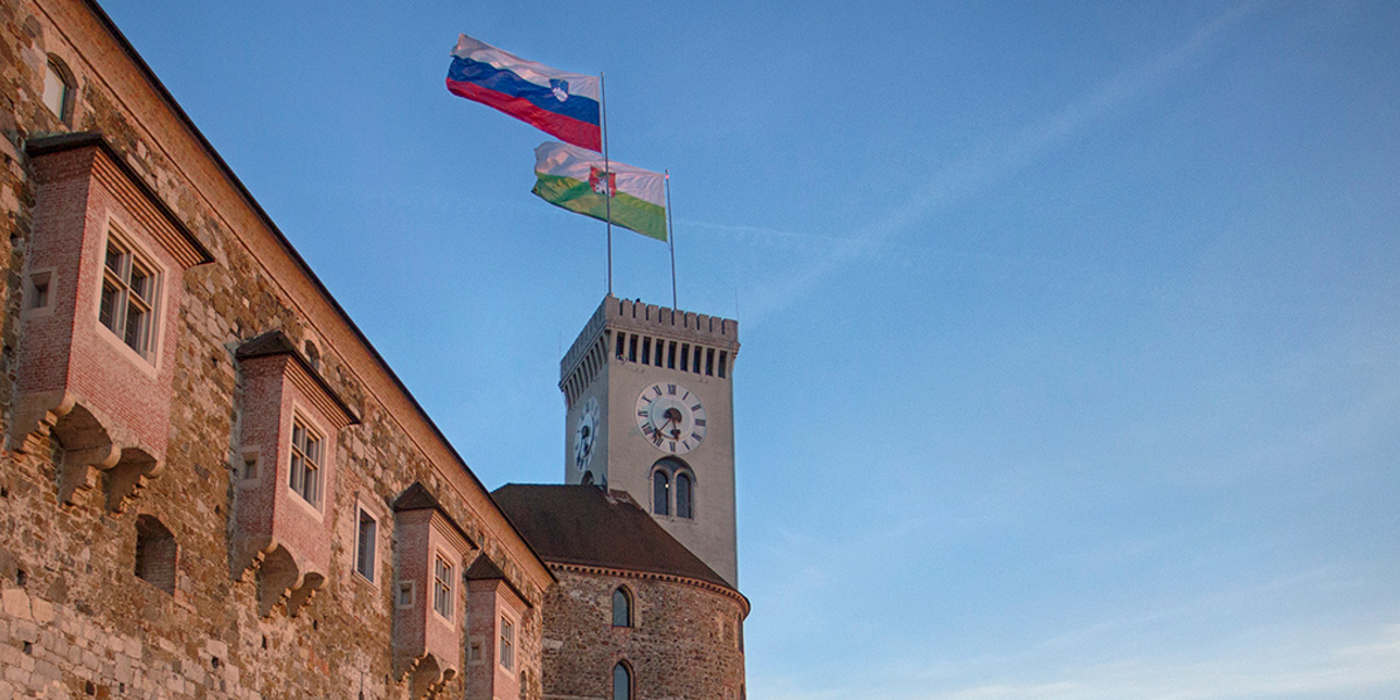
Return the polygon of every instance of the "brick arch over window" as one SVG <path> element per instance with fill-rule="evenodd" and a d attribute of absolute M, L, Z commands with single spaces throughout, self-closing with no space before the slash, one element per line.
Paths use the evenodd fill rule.
<path fill-rule="evenodd" d="M 156 517 L 149 515 L 141 515 L 136 519 L 135 575 L 169 594 L 174 594 L 176 579 L 176 570 L 178 547 L 173 534 Z"/>
<path fill-rule="evenodd" d="M 620 660 L 614 666 L 612 672 L 612 691 L 611 700 L 632 700 L 634 696 L 634 675 L 630 664 L 625 660 Z"/>
<path fill-rule="evenodd" d="M 625 585 L 615 588 L 612 594 L 612 626 L 617 627 L 634 627 L 634 603 L 635 599 L 631 591 Z"/>
<path fill-rule="evenodd" d="M 76 82 L 71 71 L 63 60 L 50 53 L 47 58 L 42 96 L 44 104 L 65 124 L 71 123 L 76 89 Z"/>

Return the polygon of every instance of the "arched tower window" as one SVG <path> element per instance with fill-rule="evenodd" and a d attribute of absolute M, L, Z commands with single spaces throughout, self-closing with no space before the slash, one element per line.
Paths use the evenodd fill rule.
<path fill-rule="evenodd" d="M 669 515 L 670 489 L 669 477 L 664 469 L 658 468 L 653 473 L 653 513 L 660 515 Z"/>
<path fill-rule="evenodd" d="M 625 587 L 619 587 L 613 592 L 612 601 L 612 626 L 617 627 L 633 627 L 633 602 L 630 594 Z"/>
<path fill-rule="evenodd" d="M 690 475 L 684 472 L 678 472 L 675 477 L 676 517 L 689 519 L 693 517 L 693 484 Z"/>
<path fill-rule="evenodd" d="M 659 515 L 673 515 L 678 518 L 693 519 L 695 515 L 695 478 L 689 467 L 677 458 L 664 458 L 654 464 L 652 473 L 653 485 L 652 512 Z"/>
<path fill-rule="evenodd" d="M 613 691 L 612 700 L 632 700 L 632 675 L 630 669 L 625 662 L 619 662 L 614 666 L 613 673 Z"/>
<path fill-rule="evenodd" d="M 46 68 L 42 98 L 45 105 L 65 123 L 69 121 L 72 109 L 73 94 L 73 82 L 71 74 L 61 60 L 53 56 L 49 56 Z"/>

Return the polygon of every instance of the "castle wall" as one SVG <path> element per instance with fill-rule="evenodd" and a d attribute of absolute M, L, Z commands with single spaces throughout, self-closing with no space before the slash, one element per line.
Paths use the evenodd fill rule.
<path fill-rule="evenodd" d="M 387 504 L 415 480 L 425 485 L 470 539 L 530 598 L 520 624 L 519 667 L 540 677 L 540 607 L 551 576 L 492 503 L 483 488 L 237 181 L 116 36 L 95 7 L 81 0 L 0 0 L 0 189 L 0 345 L 0 432 L 11 435 L 21 371 L 14 354 L 24 340 L 21 313 L 30 246 L 35 244 L 39 184 L 24 145 L 32 139 L 73 131 L 99 130 L 123 163 L 207 249 L 214 261 L 169 274 L 166 282 L 183 286 L 163 330 L 171 339 L 162 358 L 172 371 L 163 469 L 118 513 L 103 499 L 103 488 L 80 489 L 67 506 L 57 496 L 64 447 L 57 435 L 35 434 L 36 450 L 0 454 L 0 697 L 311 698 L 407 698 L 412 682 L 394 672 L 392 654 L 394 520 Z M 280 328 L 303 353 L 314 347 L 320 377 L 361 421 L 333 434 L 336 478 L 327 484 L 323 543 L 331 557 L 326 584 L 293 610 L 282 600 L 260 614 L 260 571 L 232 571 L 234 478 L 245 465 L 240 436 L 249 396 L 234 350 L 252 337 Z M 357 502 L 367 503 L 378 516 L 376 574 L 372 581 L 354 572 Z M 57 57 L 71 73 L 75 95 L 65 123 L 41 99 L 48 56 Z M 137 518 L 158 522 L 175 539 L 174 558 L 153 563 L 138 577 L 138 557 L 164 556 L 159 546 L 138 547 Z M 150 572 L 174 566 L 173 588 L 166 591 Z M 441 689 L 452 698 L 464 693 L 460 675 Z"/>

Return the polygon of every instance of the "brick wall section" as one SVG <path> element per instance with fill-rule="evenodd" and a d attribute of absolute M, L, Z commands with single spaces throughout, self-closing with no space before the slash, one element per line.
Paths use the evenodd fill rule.
<path fill-rule="evenodd" d="M 86 4 L 80 0 L 0 0 L 0 230 L 0 428 L 8 432 L 13 417 L 23 282 L 36 214 L 37 181 L 22 148 L 26 139 L 69 130 L 40 101 L 46 56 L 52 52 L 69 66 L 77 82 L 71 129 L 100 130 L 127 163 L 209 250 L 215 261 L 166 278 L 184 292 L 168 323 L 179 339 L 164 348 L 172 374 L 165 469 L 122 514 L 106 510 L 99 490 L 81 491 L 71 507 L 58 504 L 52 443 L 30 453 L 0 456 L 0 698 L 112 698 L 403 698 L 410 689 L 392 671 L 391 550 L 395 532 L 385 504 L 416 480 L 440 496 L 445 510 L 535 604 L 522 619 L 518 659 L 532 677 L 540 677 L 539 606 L 550 575 L 491 503 L 489 498 L 296 258 Z M 274 327 L 284 330 L 299 349 L 309 339 L 320 348 L 322 376 L 363 421 L 335 436 L 337 477 L 325 492 L 332 536 L 328 585 L 297 617 L 259 615 L 256 576 L 237 582 L 230 573 L 232 471 L 242 466 L 241 431 L 247 387 L 231 352 L 242 343 Z M 153 516 L 170 530 L 178 547 L 173 596 L 136 576 L 136 517 Z M 356 500 L 379 508 L 380 576 L 374 583 L 352 574 Z M 445 697 L 462 697 L 461 680 L 446 687 Z"/>
<path fill-rule="evenodd" d="M 744 606 L 735 597 L 689 583 L 582 572 L 555 567 L 560 582 L 546 597 L 544 616 L 543 698 L 571 699 L 588 698 L 611 699 L 612 668 L 623 658 L 632 666 L 635 698 L 649 700 L 737 700 L 744 677 L 744 658 L 739 647 Z M 634 628 L 612 627 L 612 594 L 620 586 L 627 586 L 634 600 Z"/>

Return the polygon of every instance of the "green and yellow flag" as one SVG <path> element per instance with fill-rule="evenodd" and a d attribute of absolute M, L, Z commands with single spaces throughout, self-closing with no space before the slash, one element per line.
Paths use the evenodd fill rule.
<path fill-rule="evenodd" d="M 616 162 L 605 164 L 599 153 L 563 143 L 546 142 L 535 149 L 537 181 L 531 192 L 548 202 L 574 212 L 606 221 L 609 207 L 606 194 L 611 193 L 611 223 L 662 241 L 667 241 L 665 186 L 665 175 Z"/>

